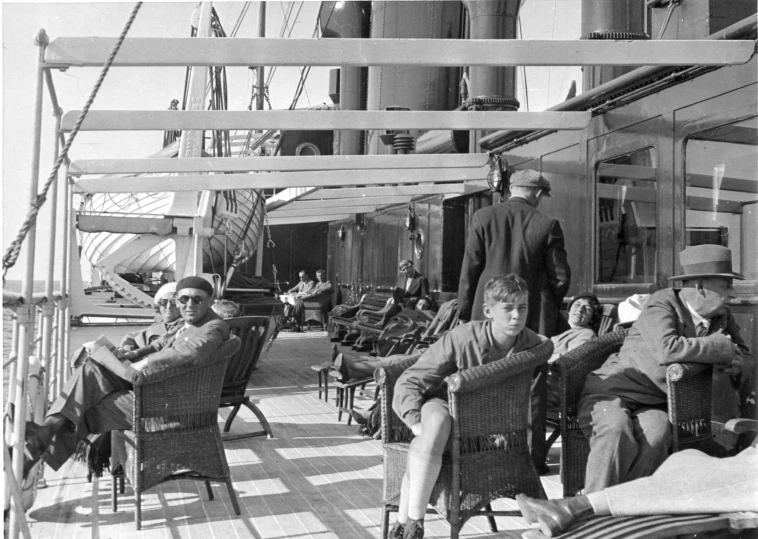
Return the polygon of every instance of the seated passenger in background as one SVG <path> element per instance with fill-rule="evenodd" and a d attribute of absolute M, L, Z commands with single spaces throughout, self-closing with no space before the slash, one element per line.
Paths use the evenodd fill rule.
<path fill-rule="evenodd" d="M 595 331 L 602 316 L 602 307 L 595 295 L 588 292 L 583 292 L 574 297 L 568 308 L 568 323 L 571 328 L 551 338 L 554 345 L 554 350 L 548 363 L 553 363 L 568 352 L 598 336 Z M 547 406 L 549 411 L 556 411 L 559 405 L 558 384 L 558 378 L 548 371 L 547 386 Z"/>
<path fill-rule="evenodd" d="M 401 292 L 401 296 L 403 303 L 406 299 L 413 298 L 418 298 L 429 295 L 429 284 L 427 278 L 414 269 L 412 261 L 408 260 L 402 260 L 399 264 L 399 269 L 401 277 L 396 288 Z"/>
<path fill-rule="evenodd" d="M 212 310 L 223 319 L 238 317 L 240 316 L 240 309 L 239 305 L 235 302 L 230 300 L 222 299 L 217 301 L 212 305 Z"/>
<path fill-rule="evenodd" d="M 300 270 L 299 275 L 300 280 L 297 285 L 287 291 L 287 294 L 294 294 L 294 304 L 285 303 L 284 308 L 284 320 L 285 324 L 290 325 L 294 331 L 302 331 L 300 318 L 302 317 L 303 306 L 302 305 L 302 299 L 309 294 L 310 294 L 316 284 L 310 278 L 305 270 Z"/>
<path fill-rule="evenodd" d="M 390 534 L 391 538 L 422 538 L 424 531 L 423 521 L 431 493 L 441 468 L 442 456 L 450 435 L 451 419 L 448 407 L 445 378 L 453 373 L 499 360 L 541 344 L 545 339 L 525 327 L 528 311 L 528 291 L 524 280 L 514 275 L 493 277 L 485 286 L 483 310 L 486 321 L 476 321 L 456 327 L 425 351 L 418 361 L 401 375 L 396 384 L 393 409 L 414 434 L 408 453 L 408 461 L 401 491 L 397 521 Z"/>

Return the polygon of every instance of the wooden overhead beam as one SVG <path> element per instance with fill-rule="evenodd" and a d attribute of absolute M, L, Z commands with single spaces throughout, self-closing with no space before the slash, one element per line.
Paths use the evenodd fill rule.
<path fill-rule="evenodd" d="M 335 214 L 331 215 L 304 216 L 296 217 L 278 217 L 274 215 L 269 217 L 269 223 L 271 226 L 280 225 L 297 224 L 321 222 L 328 222 L 341 220 L 349 218 L 353 215 L 351 214 Z"/>
<path fill-rule="evenodd" d="M 383 197 L 366 197 L 330 199 L 324 200 L 294 200 L 274 210 L 275 213 L 270 213 L 270 215 L 277 214 L 281 211 L 285 211 L 309 209 L 325 209 L 342 208 L 349 209 L 353 207 L 370 205 L 373 206 L 382 206 L 398 204 L 406 204 L 410 202 L 412 198 L 411 196 L 385 196 Z"/>
<path fill-rule="evenodd" d="M 351 214 L 356 213 L 372 213 L 376 211 L 378 207 L 371 205 L 363 205 L 359 206 L 334 208 L 314 208 L 297 210 L 285 208 L 271 212 L 270 216 L 288 217 L 311 216 L 321 215 L 330 216 L 334 214 L 342 214 L 347 213 Z"/>
<path fill-rule="evenodd" d="M 412 196 L 456 194 L 466 194 L 489 188 L 485 180 L 462 183 L 449 183 L 414 185 L 392 185 L 373 187 L 343 187 L 335 189 L 319 189 L 299 199 L 302 200 L 312 200 L 317 199 L 321 200 L 342 198 L 393 196 L 408 195 Z"/>
<path fill-rule="evenodd" d="M 297 110 L 241 111 L 182 111 L 162 110 L 158 111 L 96 110 L 88 113 L 81 125 L 81 131 L 210 130 L 370 130 L 490 130 L 513 129 L 548 130 L 581 130 L 587 126 L 591 118 L 591 113 L 587 111 L 560 112 L 466 111 L 341 111 Z M 81 111 L 73 110 L 64 114 L 61 123 L 61 131 L 71 131 Z"/>
<path fill-rule="evenodd" d="M 477 66 L 672 65 L 723 65 L 740 64 L 749 61 L 756 49 L 753 40 L 633 40 L 627 41 L 559 40 L 364 39 L 185 38 L 126 38 L 112 66 L 306 66 Z M 65 37 L 54 39 L 46 48 L 44 58 L 46 67 L 102 67 L 117 42 L 117 38 L 87 37 Z"/>
<path fill-rule="evenodd" d="M 475 154 L 442 154 L 426 155 L 418 154 L 396 155 L 347 155 L 325 156 L 297 156 L 221 157 L 166 159 L 162 158 L 130 159 L 77 160 L 72 162 L 69 169 L 70 175 L 109 174 L 177 173 L 230 172 L 264 172 L 308 170 L 338 170 L 438 168 L 476 168 L 486 166 L 489 160 L 488 154 L 483 153 Z"/>
<path fill-rule="evenodd" d="M 363 185 L 406 184 L 444 182 L 458 182 L 486 179 L 489 167 L 476 168 L 371 170 L 357 171 L 350 170 L 332 171 L 280 172 L 248 174 L 222 174 L 119 178 L 115 180 L 98 178 L 76 180 L 74 184 L 75 193 L 97 193 L 181 192 L 211 190 L 254 189 L 300 187 L 349 186 Z"/>

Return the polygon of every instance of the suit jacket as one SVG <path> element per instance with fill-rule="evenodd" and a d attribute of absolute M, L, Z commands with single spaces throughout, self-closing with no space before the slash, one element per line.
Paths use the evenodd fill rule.
<path fill-rule="evenodd" d="M 225 321 L 209 308 L 204 317 L 197 323 L 180 328 L 176 335 L 172 335 L 170 344 L 160 338 L 151 344 L 159 350 L 147 356 L 149 373 L 154 373 L 172 367 L 190 364 L 198 364 L 210 358 L 213 354 L 230 335 L 230 330 Z"/>
<path fill-rule="evenodd" d="M 166 324 L 159 315 L 156 322 L 147 328 L 138 332 L 127 334 L 121 341 L 119 348 L 128 351 L 133 351 L 151 344 L 158 339 L 165 335 L 173 335 L 185 324 L 181 317 L 167 324 Z"/>
<path fill-rule="evenodd" d="M 316 282 L 312 289 L 308 292 L 308 296 L 303 299 L 313 299 L 317 296 L 332 294 L 331 293 L 333 289 L 332 284 L 328 281 L 322 282 Z"/>
<path fill-rule="evenodd" d="M 398 282 L 397 286 L 403 293 L 403 297 L 407 298 L 424 296 L 429 294 L 429 286 L 428 279 L 417 271 L 411 279 L 410 287 L 406 289 L 408 280 L 408 276 L 403 276 Z"/>
<path fill-rule="evenodd" d="M 304 282 L 300 281 L 296 286 L 288 290 L 287 293 L 290 294 L 305 293 L 305 294 L 309 293 L 314 286 L 314 282 L 312 281 Z"/>
<path fill-rule="evenodd" d="M 485 285 L 493 277 L 504 274 L 514 273 L 526 281 L 529 291 L 529 311 L 526 326 L 537 333 L 550 337 L 556 334 L 560 305 L 569 288 L 571 273 L 564 244 L 564 238 L 560 222 L 540 212 L 523 197 L 511 197 L 507 202 L 478 210 L 473 217 L 466 245 L 458 290 L 460 320 L 484 320 L 482 309 Z"/>
<path fill-rule="evenodd" d="M 679 295 L 680 289 L 667 288 L 654 293 L 647 302 L 640 316 L 630 330 L 619 353 L 609 357 L 600 369 L 596 370 L 587 377 L 583 394 L 608 394 L 617 395 L 645 405 L 664 405 L 667 400 L 666 369 L 669 364 L 681 362 L 728 364 L 734 356 L 733 343 L 738 345 L 741 351 L 747 354 L 748 350 L 739 333 L 739 327 L 728 308 L 725 313 L 713 319 L 707 337 L 697 337 L 696 325 L 688 308 Z M 745 374 L 751 370 L 746 365 Z"/>

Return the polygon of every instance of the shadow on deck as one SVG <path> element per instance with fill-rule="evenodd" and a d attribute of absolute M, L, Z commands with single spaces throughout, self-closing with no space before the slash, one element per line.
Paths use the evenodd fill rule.
<path fill-rule="evenodd" d="M 382 486 L 382 454 L 380 442 L 357 434 L 357 427 L 338 422 L 331 390 L 329 404 L 318 398 L 316 374 L 307 367 L 328 359 L 330 346 L 324 332 L 282 333 L 267 355 L 263 356 L 249 388 L 249 394 L 268 418 L 275 435 L 274 439 L 256 438 L 225 443 L 226 452 L 242 512 L 240 518 L 234 515 L 224 485 L 214 484 L 214 501 L 207 501 L 202 482 L 169 482 L 143 493 L 143 531 L 135 532 L 133 517 L 133 495 L 129 485 L 119 500 L 119 512 L 113 513 L 110 506 L 110 474 L 88 484 L 84 466 L 70 461 L 57 472 L 46 470 L 47 487 L 38 491 L 37 500 L 28 514 L 32 537 L 248 537 L 264 539 L 295 538 L 377 538 L 380 534 Z M 473 518 L 462 529 L 462 537 L 519 537 L 526 526 L 521 518 L 497 518 L 499 534 L 489 533 L 486 518 Z M 441 517 L 428 515 L 426 537 L 449 537 L 449 526 Z M 243 407 L 233 425 L 232 433 L 258 429 L 253 413 Z M 561 488 L 556 463 L 550 475 L 542 478 L 548 497 L 561 497 Z M 516 509 L 513 500 L 499 500 L 492 505 L 497 509 Z M 356 397 L 356 406 L 367 407 L 374 392 L 368 389 L 365 397 Z M 550 455 L 551 462 L 557 463 L 559 448 L 556 444 Z M 220 421 L 226 418 L 226 410 L 221 413 Z"/>

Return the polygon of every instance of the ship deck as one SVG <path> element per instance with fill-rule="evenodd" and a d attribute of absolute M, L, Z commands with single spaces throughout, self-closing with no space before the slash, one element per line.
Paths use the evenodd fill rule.
<path fill-rule="evenodd" d="M 113 514 L 110 503 L 111 480 L 109 473 L 89 484 L 83 464 L 70 461 L 57 472 L 46 469 L 46 488 L 39 488 L 35 504 L 27 514 L 32 537 L 79 537 L 212 538 L 247 537 L 271 539 L 288 538 L 375 538 L 380 536 L 382 488 L 382 442 L 357 434 L 357 427 L 338 422 L 332 389 L 329 403 L 319 400 L 316 373 L 307 367 L 328 359 L 331 344 L 323 331 L 302 333 L 281 333 L 267 355 L 263 356 L 249 388 L 249 394 L 268 418 L 275 435 L 274 439 L 256 438 L 225 443 L 226 453 L 242 513 L 235 517 L 224 484 L 214 484 L 214 501 L 207 501 L 203 483 L 192 481 L 169 482 L 143 493 L 143 531 L 137 532 L 134 525 L 134 495 L 128 484 L 124 495 L 119 496 L 119 511 Z M 461 537 L 519 537 L 527 527 L 521 518 L 497 517 L 498 533 L 489 532 L 487 519 L 477 517 L 468 521 L 463 528 Z M 550 453 L 551 474 L 541 479 L 549 498 L 561 497 L 561 488 L 558 470 L 559 440 Z M 449 527 L 442 517 L 427 515 L 426 537 L 449 537 Z M 233 432 L 257 429 L 258 425 L 252 413 L 243 407 L 232 427 Z M 516 509 L 515 501 L 505 499 L 494 502 L 493 509 Z M 368 390 L 366 396 L 356 396 L 356 407 L 367 407 L 374 392 Z M 221 410 L 220 421 L 226 418 L 229 410 Z"/>

